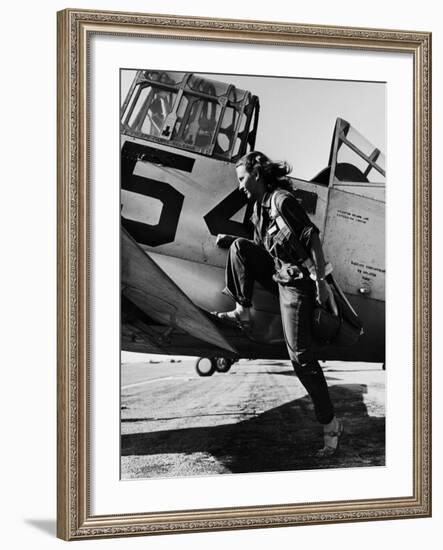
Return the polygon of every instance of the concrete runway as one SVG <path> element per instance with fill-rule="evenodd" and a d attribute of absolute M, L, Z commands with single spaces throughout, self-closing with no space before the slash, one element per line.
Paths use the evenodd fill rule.
<path fill-rule="evenodd" d="M 121 379 L 121 479 L 168 477 L 309 469 L 381 466 L 385 465 L 385 373 L 380 364 L 331 362 L 322 364 L 337 414 L 344 422 L 345 432 L 336 455 L 328 459 L 316 459 L 313 455 L 322 445 L 322 428 L 315 420 L 312 403 L 294 373 L 289 361 L 242 360 L 224 374 L 216 373 L 211 377 L 201 378 L 195 372 L 193 360 L 186 359 L 178 363 L 162 362 L 157 364 L 139 363 L 122 364 Z"/>

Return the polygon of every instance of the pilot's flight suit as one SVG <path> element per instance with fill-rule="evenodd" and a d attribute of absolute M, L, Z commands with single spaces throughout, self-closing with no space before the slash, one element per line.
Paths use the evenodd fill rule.
<path fill-rule="evenodd" d="M 313 400 L 317 419 L 323 424 L 329 423 L 334 417 L 334 411 L 323 372 L 312 351 L 312 342 L 311 329 L 316 292 L 315 284 L 309 276 L 309 272 L 302 265 L 311 247 L 312 233 L 318 231 L 292 193 L 282 189 L 265 194 L 261 204 L 255 203 L 251 220 L 254 226 L 254 241 L 242 238 L 236 239 L 230 248 L 226 270 L 226 287 L 224 292 L 228 294 L 238 303 L 250 308 L 254 281 L 258 281 L 263 287 L 273 293 L 279 294 L 282 323 L 286 344 L 295 372 Z M 305 257 L 300 257 L 301 251 Z"/>

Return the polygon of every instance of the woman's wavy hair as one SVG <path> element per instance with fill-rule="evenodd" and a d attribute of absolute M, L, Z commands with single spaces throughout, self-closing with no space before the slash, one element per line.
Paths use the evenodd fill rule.
<path fill-rule="evenodd" d="M 268 191 L 271 191 L 277 188 L 281 188 L 290 190 L 292 187 L 287 176 L 292 171 L 292 167 L 287 162 L 283 161 L 274 162 L 269 159 L 269 157 L 258 151 L 251 151 L 237 161 L 236 166 L 244 166 L 247 172 L 250 173 L 255 169 L 258 174 L 264 179 Z"/>

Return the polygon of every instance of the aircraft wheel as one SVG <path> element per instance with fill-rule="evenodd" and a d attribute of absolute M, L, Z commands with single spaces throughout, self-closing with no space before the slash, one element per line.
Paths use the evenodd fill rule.
<path fill-rule="evenodd" d="M 234 362 L 230 359 L 221 357 L 223 358 L 218 358 L 216 359 L 215 370 L 220 373 L 225 373 L 229 371 L 233 363 Z"/>
<path fill-rule="evenodd" d="M 195 367 L 197 372 L 199 376 L 204 377 L 212 375 L 216 369 L 216 362 L 214 358 L 200 357 L 196 362 Z"/>

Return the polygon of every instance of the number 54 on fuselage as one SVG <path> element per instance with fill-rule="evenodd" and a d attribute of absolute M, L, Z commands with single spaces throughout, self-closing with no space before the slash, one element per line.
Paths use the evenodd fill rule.
<path fill-rule="evenodd" d="M 217 235 L 222 234 L 246 237 L 251 235 L 250 217 L 252 206 L 238 189 L 235 168 L 236 160 L 255 147 L 259 117 L 259 97 L 228 83 L 210 80 L 194 74 L 143 70 L 137 72 L 122 107 L 121 126 L 121 244 L 122 348 L 129 351 L 232 358 L 287 358 L 277 298 L 256 284 L 254 289 L 253 332 L 246 335 L 241 330 L 225 328 L 213 322 L 207 312 L 233 308 L 232 300 L 222 294 L 227 250 L 217 246 Z M 340 348 L 331 345 L 318 348 L 319 359 L 383 362 L 385 353 L 385 244 L 384 240 L 385 186 L 384 155 L 343 119 L 337 118 L 327 166 L 311 181 L 291 178 L 295 194 L 320 230 L 326 258 L 333 262 L 335 278 L 362 320 L 365 333 L 354 347 Z"/>

